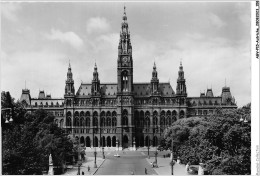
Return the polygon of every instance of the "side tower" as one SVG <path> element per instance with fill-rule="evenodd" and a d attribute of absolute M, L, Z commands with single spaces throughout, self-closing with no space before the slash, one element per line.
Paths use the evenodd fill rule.
<path fill-rule="evenodd" d="M 186 81 L 184 77 L 184 73 L 183 69 L 182 62 L 181 62 L 179 67 L 178 76 L 177 82 L 176 93 L 177 102 L 179 106 L 179 118 L 182 118 L 187 117 L 187 105 L 186 101 L 187 97 L 186 85 Z"/>
<path fill-rule="evenodd" d="M 93 77 L 91 89 L 91 93 L 93 96 L 98 95 L 100 95 L 100 81 L 98 75 L 97 67 L 96 63 L 95 63 L 93 75 Z"/>
<path fill-rule="evenodd" d="M 132 51 L 132 47 L 130 39 L 130 32 L 128 26 L 126 12 L 124 6 L 124 12 L 121 25 L 120 38 L 118 48 L 117 72 L 117 85 L 118 83 L 117 92 L 117 97 L 118 103 L 117 112 L 118 126 L 117 126 L 119 130 L 117 136 L 118 145 L 121 147 L 128 147 L 133 146 L 133 129 L 132 131 L 133 125 L 133 87 L 133 68 Z"/>
<path fill-rule="evenodd" d="M 155 63 L 154 63 L 152 75 L 151 84 L 151 93 L 152 95 L 156 95 L 159 94 L 158 85 L 159 87 L 159 80 L 157 76 L 157 72 Z"/>
<path fill-rule="evenodd" d="M 68 72 L 67 73 L 67 78 L 65 82 L 66 86 L 65 84 L 64 104 L 64 108 L 65 120 L 64 118 L 65 124 L 66 126 L 70 126 L 69 127 L 67 130 L 68 133 L 72 133 L 73 136 L 74 134 L 74 132 L 72 128 L 73 125 L 71 124 L 74 124 L 74 105 L 75 93 L 74 84 L 73 75 L 71 70 L 71 66 L 69 62 Z"/>
<path fill-rule="evenodd" d="M 176 95 L 182 97 L 187 97 L 186 88 L 186 81 L 184 77 L 184 73 L 182 63 L 180 63 L 178 74 L 177 85 L 176 91 Z"/>
<path fill-rule="evenodd" d="M 95 106 L 99 106 L 101 103 L 101 91 L 100 84 L 99 75 L 97 70 L 97 66 L 96 63 L 95 63 L 93 75 L 93 78 L 91 88 L 91 100 L 93 105 Z"/>

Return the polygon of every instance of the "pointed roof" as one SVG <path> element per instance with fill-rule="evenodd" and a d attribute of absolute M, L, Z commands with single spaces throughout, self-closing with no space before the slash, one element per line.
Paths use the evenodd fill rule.
<path fill-rule="evenodd" d="M 126 7 L 124 5 L 124 9 L 123 20 L 126 21 L 127 20 L 126 11 Z"/>
<path fill-rule="evenodd" d="M 153 69 L 156 69 L 156 65 L 154 60 L 154 64 Z"/>

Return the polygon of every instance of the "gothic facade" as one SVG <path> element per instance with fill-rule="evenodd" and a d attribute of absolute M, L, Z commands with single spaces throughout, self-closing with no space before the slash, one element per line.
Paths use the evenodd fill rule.
<path fill-rule="evenodd" d="M 207 116 L 214 113 L 217 108 L 224 108 L 228 109 L 237 108 L 234 97 L 232 97 L 229 87 L 223 86 L 221 96 L 214 96 L 212 89 L 207 89 L 206 94 L 202 93 L 197 97 L 188 97 L 187 93 L 183 67 L 181 62 L 179 67 L 176 91 L 174 91 L 170 83 L 160 83 L 158 77 L 155 62 L 153 67 L 152 76 L 150 82 L 140 83 L 133 83 L 134 72 L 133 68 L 132 47 L 126 14 L 124 10 L 123 20 L 121 26 L 120 39 L 118 47 L 117 72 L 117 83 L 104 83 L 100 82 L 97 66 L 94 66 L 93 78 L 91 83 L 82 83 L 76 92 L 74 88 L 74 83 L 71 65 L 69 64 L 65 86 L 65 91 L 64 98 L 53 98 L 49 95 L 45 95 L 44 91 L 40 91 L 38 98 L 31 98 L 29 89 L 23 89 L 20 101 L 24 103 L 28 111 L 32 111 L 41 108 L 45 109 L 55 116 L 55 121 L 59 126 L 63 128 L 73 137 L 78 137 L 83 144 L 88 147 L 96 147 L 100 146 L 111 147 L 131 147 L 135 145 L 139 147 L 151 145 L 157 146 L 164 130 L 178 119 L 199 116 Z"/>

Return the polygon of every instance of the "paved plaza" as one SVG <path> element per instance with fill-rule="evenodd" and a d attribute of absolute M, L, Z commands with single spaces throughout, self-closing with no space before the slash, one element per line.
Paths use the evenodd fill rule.
<path fill-rule="evenodd" d="M 147 148 L 143 147 L 145 148 L 140 148 L 135 151 L 132 151 L 128 149 L 122 150 L 124 151 L 119 151 L 115 148 L 105 149 L 105 159 L 102 158 L 103 154 L 101 149 L 99 148 L 96 149 L 97 153 L 97 157 L 96 161 L 97 165 L 97 168 L 94 168 L 94 149 L 86 149 L 86 160 L 80 168 L 80 175 L 84 171 L 84 175 L 145 175 L 145 168 L 147 171 L 147 175 L 171 175 L 171 166 L 169 165 L 170 159 L 169 157 L 164 158 L 164 155 L 169 154 L 171 151 L 158 151 L 157 164 L 158 162 L 158 168 L 152 168 L 151 162 L 155 161 L 155 149 L 153 148 L 150 150 L 149 155 L 150 157 L 148 158 Z M 188 175 L 185 169 L 185 165 L 179 164 L 175 164 L 174 169 L 174 175 Z M 73 168 L 67 170 L 67 172 L 63 175 L 76 175 L 78 172 L 78 167 L 74 166 Z M 120 157 L 115 157 L 116 154 L 120 155 Z M 90 167 L 90 171 L 88 171 L 88 166 Z"/>

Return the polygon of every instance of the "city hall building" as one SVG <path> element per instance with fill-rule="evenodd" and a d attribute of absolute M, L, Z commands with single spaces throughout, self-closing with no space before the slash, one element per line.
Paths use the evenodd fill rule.
<path fill-rule="evenodd" d="M 71 137 L 78 137 L 81 143 L 88 147 L 132 147 L 134 146 L 139 147 L 151 145 L 152 146 L 157 146 L 164 130 L 178 119 L 187 118 L 197 116 L 206 116 L 214 113 L 216 109 L 221 108 L 230 109 L 237 108 L 234 97 L 232 97 L 229 87 L 223 86 L 221 96 L 214 96 L 212 89 L 207 89 L 206 93 L 202 93 L 197 97 L 188 97 L 185 78 L 182 63 L 180 63 L 177 81 L 175 91 L 169 82 L 160 82 L 158 76 L 155 63 L 150 67 L 154 69 L 151 74 L 151 79 L 143 83 L 133 83 L 134 71 L 132 53 L 132 47 L 130 35 L 128 28 L 127 17 L 124 10 L 123 20 L 121 26 L 120 39 L 118 47 L 117 72 L 117 82 L 113 83 L 103 83 L 99 79 L 98 69 L 95 63 L 93 74 L 93 80 L 89 83 L 82 83 L 75 92 L 72 69 L 69 63 L 65 85 L 64 98 L 52 98 L 51 95 L 45 95 L 44 91 L 40 91 L 38 98 L 31 98 L 29 89 L 23 89 L 20 101 L 24 104 L 28 111 L 33 111 L 40 108 L 44 109 L 51 113 L 55 116 L 55 122 L 62 128 L 64 128 Z"/>

